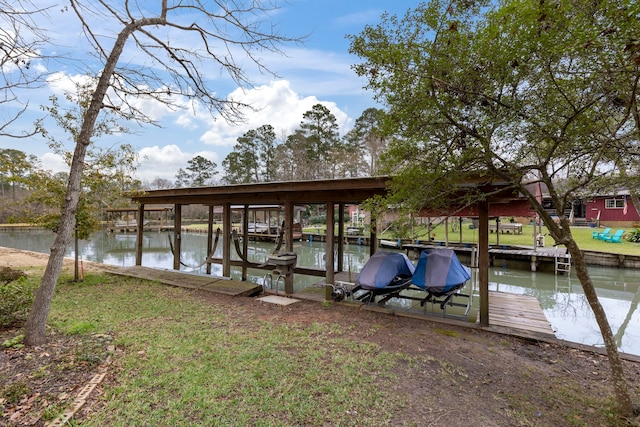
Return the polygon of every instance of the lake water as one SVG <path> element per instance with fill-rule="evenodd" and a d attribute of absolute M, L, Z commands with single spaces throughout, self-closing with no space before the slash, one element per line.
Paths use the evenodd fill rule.
<path fill-rule="evenodd" d="M 558 338 L 594 346 L 603 346 L 602 338 L 578 279 L 574 276 L 557 276 L 551 273 L 535 272 L 496 267 L 490 269 L 490 290 L 536 296 Z M 640 313 L 637 308 L 640 301 L 640 271 L 632 269 L 619 269 L 592 267 L 590 273 L 596 286 L 599 298 L 606 312 L 620 350 L 632 354 L 640 355 Z M 135 234 L 119 234 L 98 232 L 89 240 L 80 242 L 79 252 L 82 260 L 120 266 L 135 266 Z M 142 265 L 147 267 L 170 268 L 173 263 L 169 240 L 170 232 L 149 232 L 144 234 Z M 54 237 L 53 233 L 40 230 L 0 232 L 0 246 L 9 247 L 44 253 L 48 253 Z M 182 261 L 191 267 L 181 267 L 185 271 L 205 272 L 205 267 L 196 268 L 207 256 L 206 235 L 182 233 Z M 298 255 L 298 266 L 324 268 L 324 243 L 296 242 L 294 249 Z M 369 247 L 352 244 L 345 246 L 344 269 L 352 272 L 353 281 L 369 257 Z M 264 262 L 274 247 L 273 243 L 249 242 L 248 259 L 257 262 Z M 294 287 L 299 289 L 321 280 L 321 278 L 296 275 Z M 248 269 L 248 280 L 261 284 L 265 270 Z M 478 296 L 475 283 L 470 283 L 465 292 Z M 212 264 L 212 273 L 221 275 L 221 265 Z M 240 279 L 240 268 L 232 268 L 232 277 Z M 219 243 L 216 255 L 221 256 L 223 243 Z M 69 248 L 67 256 L 74 256 L 73 248 Z"/>

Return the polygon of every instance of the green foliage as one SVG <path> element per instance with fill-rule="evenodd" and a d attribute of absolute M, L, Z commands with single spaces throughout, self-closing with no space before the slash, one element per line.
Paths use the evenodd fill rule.
<path fill-rule="evenodd" d="M 76 228 L 79 239 L 86 239 L 100 227 L 101 215 L 106 207 L 116 207 L 123 204 L 124 194 L 139 188 L 139 182 L 133 178 L 138 164 L 137 154 L 132 146 L 127 143 L 106 149 L 93 145 L 88 148 L 84 162 L 79 201 L 76 216 Z M 67 173 L 52 174 L 46 171 L 39 170 L 30 176 L 29 182 L 33 191 L 25 201 L 30 209 L 25 210 L 25 216 L 28 221 L 55 231 L 59 228 L 61 211 L 67 191 L 69 177 Z M 94 83 L 90 82 L 84 85 L 77 85 L 75 94 L 67 93 L 65 97 L 66 102 L 75 106 L 64 110 L 57 96 L 50 96 L 51 105 L 42 107 L 68 135 L 75 145 L 86 110 L 90 101 Z M 120 125 L 117 118 L 107 110 L 96 124 L 94 138 L 117 133 L 127 133 L 127 129 Z M 71 166 L 73 153 L 65 149 L 65 143 L 57 139 L 44 128 L 40 131 L 49 141 L 50 148 Z"/>
<path fill-rule="evenodd" d="M 354 68 L 387 109 L 383 129 L 393 139 L 384 159 L 386 171 L 395 173 L 389 204 L 400 204 L 412 212 L 428 206 L 432 217 L 448 215 L 493 196 L 484 183 L 501 182 L 528 199 L 557 243 L 567 245 L 574 255 L 579 251 L 568 221 L 555 222 L 536 196 L 536 189 L 543 185 L 554 206 L 565 206 L 597 191 L 639 187 L 640 171 L 638 110 L 640 73 L 640 50 L 637 42 L 638 2 L 575 0 L 552 2 L 533 0 L 476 1 L 456 0 L 444 2 L 437 0 L 418 4 L 402 18 L 384 15 L 380 24 L 366 27 L 359 36 L 351 36 L 350 51 L 364 60 Z M 621 412 L 631 413 L 631 402 L 607 318 L 598 304 L 592 304 L 608 353 Z M 585 265 L 575 265 L 588 301 L 598 300 Z"/>
<path fill-rule="evenodd" d="M 367 175 L 373 176 L 376 172 L 376 167 L 379 156 L 386 146 L 386 140 L 379 131 L 379 126 L 383 112 L 374 108 L 368 108 L 356 120 L 352 129 L 344 136 L 345 144 L 345 154 L 354 157 L 347 163 L 351 176 L 357 176 L 362 175 L 362 170 Z M 368 158 L 369 164 L 366 163 Z"/>
<path fill-rule="evenodd" d="M 6 348 L 23 348 L 24 346 L 23 342 L 24 336 L 25 335 L 21 334 L 13 338 L 9 339 L 3 341 L 2 346 Z"/>
<path fill-rule="evenodd" d="M 326 224 L 326 217 L 323 215 L 318 215 L 316 216 L 310 216 L 308 219 L 308 223 L 311 225 L 315 225 Z"/>
<path fill-rule="evenodd" d="M 556 206 L 563 206 L 593 189 L 623 183 L 629 187 L 637 187 L 640 167 L 631 109 L 638 92 L 637 48 L 629 48 L 629 41 L 633 40 L 639 7 L 622 1 L 594 2 L 577 0 L 557 4 L 525 0 L 509 0 L 501 2 L 432 2 L 418 5 L 402 18 L 385 15 L 381 24 L 367 27 L 359 36 L 351 36 L 351 52 L 363 57 L 363 62 L 353 67 L 358 74 L 368 79 L 368 86 L 387 107 L 383 128 L 392 141 L 384 159 L 387 172 L 397 174 L 392 203 L 400 200 L 417 208 L 427 204 L 434 209 L 448 210 L 484 198 L 481 192 L 461 196 L 459 183 L 471 179 L 492 179 L 492 175 L 512 183 L 523 194 L 528 193 L 524 182 L 539 179 L 545 183 Z M 560 231 L 550 226 L 551 233 L 559 237 Z"/>
<path fill-rule="evenodd" d="M 26 276 L 23 272 L 11 269 L 7 267 L 1 267 L 0 272 L 0 326 L 9 326 L 26 318 L 34 298 L 33 291 L 33 285 L 26 280 Z"/>
<path fill-rule="evenodd" d="M 233 149 L 222 162 L 224 173 L 223 180 L 226 184 L 296 180 L 354 177 L 372 175 L 379 172 L 378 161 L 380 155 L 387 145 L 387 141 L 380 129 L 383 111 L 373 108 L 365 110 L 355 123 L 355 127 L 342 137 L 338 133 L 337 119 L 327 107 L 317 104 L 304 114 L 300 126 L 281 143 L 278 143 L 273 127 L 268 124 L 248 131 L 238 139 Z M 188 181 L 188 174 L 182 169 L 177 175 L 177 183 L 182 184 Z"/>
<path fill-rule="evenodd" d="M 19 280 L 27 277 L 25 273 L 20 270 L 16 270 L 6 266 L 2 266 L 0 269 L 0 283 L 5 285 L 13 281 Z"/>
<path fill-rule="evenodd" d="M 272 125 L 264 125 L 256 129 L 250 130 L 237 139 L 237 143 L 223 162 L 223 166 L 225 171 L 224 181 L 229 184 L 259 182 L 267 182 L 275 180 L 276 166 L 275 162 L 276 142 L 276 135 Z"/>
<path fill-rule="evenodd" d="M 0 391 L 0 395 L 9 403 L 12 404 L 18 403 L 24 395 L 30 393 L 29 387 L 21 381 L 17 381 L 17 382 L 5 384 Z"/>
<path fill-rule="evenodd" d="M 91 332 L 95 332 L 96 323 L 90 320 L 81 320 L 70 325 L 66 329 L 66 333 L 73 335 L 79 335 L 86 334 Z"/>
<path fill-rule="evenodd" d="M 629 232 L 625 232 L 624 236 L 627 241 L 636 243 L 640 243 L 640 228 L 635 228 Z"/>

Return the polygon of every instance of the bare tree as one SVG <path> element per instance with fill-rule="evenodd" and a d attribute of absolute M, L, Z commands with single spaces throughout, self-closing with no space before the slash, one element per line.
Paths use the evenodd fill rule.
<path fill-rule="evenodd" d="M 165 189 L 172 188 L 173 186 L 173 182 L 168 179 L 159 177 L 155 177 L 150 183 L 145 183 L 144 188 L 153 189 Z"/>
<path fill-rule="evenodd" d="M 228 2 L 219 0 L 188 0 L 176 1 L 162 0 L 156 13 L 143 10 L 141 3 L 127 0 L 115 4 L 110 0 L 87 1 L 69 0 L 70 8 L 81 22 L 84 33 L 103 66 L 78 136 L 72 161 L 60 225 L 42 281 L 36 293 L 35 300 L 25 327 L 25 345 L 37 345 L 46 341 L 45 328 L 56 283 L 61 271 L 65 249 L 70 242 L 81 187 L 80 183 L 85 155 L 90 144 L 98 116 L 104 108 L 111 108 L 128 118 L 145 120 L 144 112 L 134 106 L 132 100 L 139 97 L 147 97 L 170 106 L 174 95 L 201 102 L 230 122 L 241 120 L 243 104 L 217 96 L 204 72 L 216 69 L 227 73 L 238 85 L 245 86 L 251 83 L 236 58 L 242 56 L 263 71 L 267 71 L 258 53 L 266 51 L 280 53 L 279 45 L 296 40 L 278 34 L 270 24 L 264 31 L 261 19 L 277 6 L 274 2 L 254 0 Z M 112 46 L 104 46 L 109 40 L 92 29 L 91 20 L 96 17 L 113 22 L 121 26 Z M 154 68 L 147 64 L 136 66 L 119 61 L 129 41 L 129 48 L 136 49 L 137 58 L 143 55 L 150 60 Z M 182 45 L 175 42 L 180 36 L 189 39 Z"/>
<path fill-rule="evenodd" d="M 38 8 L 31 2 L 27 0 L 10 1 L 0 0 L 0 106 L 6 107 L 20 105 L 17 110 L 11 111 L 11 107 L 4 110 L 9 114 L 0 119 L 0 136 L 19 138 L 29 137 L 36 133 L 37 125 L 30 130 L 13 131 L 12 127 L 16 121 L 28 108 L 28 102 L 21 105 L 16 94 L 19 89 L 33 87 L 41 82 L 44 74 L 32 67 L 32 62 L 40 57 L 39 48 L 47 42 L 47 37 L 34 21 L 33 17 L 45 13 L 46 9 Z"/>

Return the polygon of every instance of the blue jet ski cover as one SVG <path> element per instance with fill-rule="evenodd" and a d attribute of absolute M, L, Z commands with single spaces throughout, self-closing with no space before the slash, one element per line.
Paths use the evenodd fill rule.
<path fill-rule="evenodd" d="M 405 254 L 396 252 L 388 252 L 380 251 L 371 256 L 357 277 L 357 283 L 365 289 L 383 289 L 393 282 L 396 277 L 402 275 L 409 278 L 413 275 L 415 268 L 413 264 Z"/>
<path fill-rule="evenodd" d="M 442 248 L 424 250 L 420 256 L 415 272 L 413 276 L 412 283 L 425 290 L 431 290 L 437 292 L 446 292 L 465 282 L 471 278 L 470 269 L 461 263 L 453 250 Z"/>

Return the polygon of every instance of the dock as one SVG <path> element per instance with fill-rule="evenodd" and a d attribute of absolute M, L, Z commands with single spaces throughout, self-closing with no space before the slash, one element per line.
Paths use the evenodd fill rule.
<path fill-rule="evenodd" d="M 511 294 L 502 292 L 489 291 L 489 310 L 490 328 L 499 332 L 532 338 L 555 339 L 554 332 L 546 318 L 537 299 L 532 296 Z M 215 276 L 172 270 L 135 266 L 110 269 L 108 273 L 155 281 L 172 286 L 195 289 L 232 296 L 255 296 L 263 292 L 263 286 L 247 281 L 239 281 Z M 474 323 L 451 319 L 444 316 L 420 310 L 409 309 L 398 307 L 388 304 L 381 307 L 376 304 L 346 301 L 345 303 L 364 310 L 380 312 L 394 315 L 441 322 L 454 323 L 462 326 L 475 327 Z M 302 300 L 321 302 L 325 301 L 325 289 L 323 284 L 316 284 L 293 293 L 290 297 Z M 349 280 L 346 273 L 337 273 L 336 280 Z"/>
<path fill-rule="evenodd" d="M 557 266 L 558 262 L 570 263 L 570 257 L 566 248 L 562 247 L 536 247 L 502 246 L 494 245 L 489 248 L 489 266 L 508 265 L 512 268 L 521 269 L 525 269 L 527 265 L 532 272 L 539 271 L 546 271 L 558 273 Z M 444 245 L 426 244 L 403 244 L 402 247 L 410 258 L 417 259 L 423 250 L 433 248 L 448 248 L 453 250 L 464 264 L 471 267 L 477 266 L 477 247 L 471 244 L 459 245 L 451 244 L 448 246 Z"/>
<path fill-rule="evenodd" d="M 514 294 L 496 291 L 489 291 L 489 320 L 490 328 L 504 333 L 531 338 L 555 339 L 555 332 L 546 317 L 539 302 L 535 296 Z M 358 302 L 348 302 L 361 306 L 361 308 L 373 311 L 385 312 L 394 315 L 448 322 L 451 318 L 446 317 L 439 312 L 427 311 L 413 308 L 409 309 L 394 306 L 390 304 L 380 307 L 376 304 L 366 304 Z M 315 285 L 301 290 L 293 294 L 294 298 L 310 300 L 321 302 L 325 300 L 325 289 L 322 281 Z M 335 273 L 335 281 L 354 282 L 358 273 L 349 274 L 345 272 Z M 470 322 L 456 322 L 469 325 L 474 319 L 470 317 Z M 475 323 L 478 324 L 479 319 L 475 319 Z"/>
<path fill-rule="evenodd" d="M 135 266 L 108 270 L 108 273 L 155 281 L 172 286 L 202 290 L 233 296 L 253 296 L 262 292 L 262 286 L 246 281 L 239 281 L 215 276 L 182 272 L 174 270 L 149 268 L 147 267 Z"/>
<path fill-rule="evenodd" d="M 511 330 L 515 329 L 519 330 L 523 330 L 537 334 L 550 335 L 554 336 L 554 332 L 543 311 L 536 297 L 527 295 L 519 295 L 494 291 L 489 291 L 489 324 Z"/>

